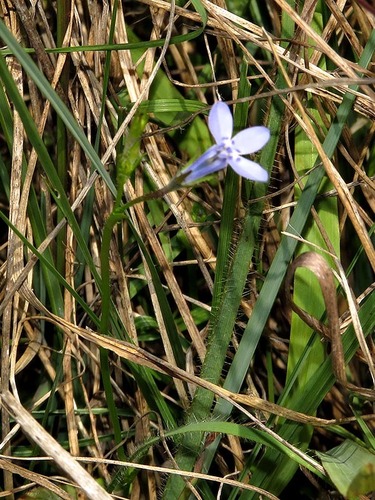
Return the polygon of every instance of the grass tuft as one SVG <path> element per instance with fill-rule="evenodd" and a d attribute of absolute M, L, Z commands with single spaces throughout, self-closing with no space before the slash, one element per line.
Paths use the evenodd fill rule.
<path fill-rule="evenodd" d="M 370 5 L 362 1 L 300 3 L 288 0 L 262 2 L 192 0 L 191 4 L 154 0 L 36 3 L 14 1 L 11 8 L 4 2 L 0 24 L 0 196 L 1 434 L 1 495 L 8 498 L 93 498 L 229 498 L 318 498 L 341 494 L 348 498 L 367 495 L 373 487 L 374 421 L 374 236 L 375 78 L 373 65 L 375 46 L 374 16 Z M 220 98 L 232 106 L 235 132 L 252 125 L 266 125 L 272 138 L 255 158 L 270 174 L 269 184 L 250 183 L 228 169 L 189 187 L 178 185 L 178 172 L 214 144 L 206 122 L 210 106 Z M 351 453 L 360 458 L 353 468 L 347 458 Z"/>

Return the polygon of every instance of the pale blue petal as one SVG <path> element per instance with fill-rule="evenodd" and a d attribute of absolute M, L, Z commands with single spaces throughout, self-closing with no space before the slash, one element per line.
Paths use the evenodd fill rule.
<path fill-rule="evenodd" d="M 182 185 L 190 184 L 190 183 L 194 182 L 199 179 L 202 179 L 207 176 L 217 171 L 224 169 L 227 165 L 227 161 L 222 159 L 217 158 L 203 168 L 195 170 L 188 175 L 182 182 Z"/>
<path fill-rule="evenodd" d="M 270 132 L 268 128 L 261 126 L 254 126 L 241 131 L 233 137 L 232 142 L 234 148 L 241 154 L 250 154 L 259 151 L 268 141 L 270 137 Z"/>
<path fill-rule="evenodd" d="M 189 165 L 181 171 L 183 174 L 190 173 L 196 170 L 204 167 L 204 165 L 212 161 L 212 159 L 218 155 L 221 150 L 217 145 L 213 145 L 204 153 L 196 160 L 190 165 Z"/>
<path fill-rule="evenodd" d="M 263 168 L 257 163 L 247 159 L 240 156 L 236 156 L 233 158 L 228 159 L 228 162 L 235 172 L 239 175 L 247 179 L 254 181 L 267 182 L 269 177 L 267 171 Z"/>
<path fill-rule="evenodd" d="M 196 180 L 207 176 L 213 173 L 226 167 L 227 165 L 227 159 L 218 157 L 219 148 L 215 145 L 208 149 L 205 153 L 189 166 L 180 173 L 187 176 L 182 179 L 182 185 L 185 185 L 195 181 Z"/>
<path fill-rule="evenodd" d="M 232 137 L 233 129 L 233 118 L 230 110 L 227 104 L 223 102 L 219 101 L 213 105 L 209 114 L 208 123 L 209 129 L 215 140 L 217 144 L 221 143 L 223 141 Z"/>

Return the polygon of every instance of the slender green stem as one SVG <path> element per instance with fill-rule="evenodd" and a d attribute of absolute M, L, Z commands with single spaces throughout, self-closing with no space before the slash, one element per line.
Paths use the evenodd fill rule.
<path fill-rule="evenodd" d="M 110 271 L 109 260 L 110 244 L 114 227 L 120 222 L 128 217 L 127 210 L 137 204 L 146 201 L 161 198 L 166 194 L 177 189 L 180 185 L 179 181 L 182 177 L 178 177 L 172 179 L 168 185 L 156 191 L 138 197 L 121 206 L 115 208 L 108 218 L 103 228 L 101 252 L 100 255 L 101 270 L 102 286 L 102 313 L 100 327 L 100 332 L 107 335 L 109 334 L 110 302 Z"/>
<path fill-rule="evenodd" d="M 67 141 L 68 139 L 66 125 L 59 115 L 57 117 L 57 127 L 56 162 L 58 175 L 65 190 L 67 189 L 67 176 L 68 150 Z M 64 37 L 68 22 L 68 17 L 69 1 L 65 0 L 57 0 L 57 45 L 62 46 Z M 65 251 L 66 228 L 63 228 L 57 236 L 56 253 L 56 264 L 58 271 L 62 274 L 64 273 Z M 66 59 L 60 79 L 60 85 L 65 97 L 66 96 L 69 82 L 69 58 Z M 58 222 L 64 218 L 64 213 L 59 207 L 57 210 L 57 220 Z"/>
<path fill-rule="evenodd" d="M 100 323 L 100 332 L 106 335 L 110 335 L 110 305 L 111 301 L 110 286 L 110 246 L 113 230 L 118 223 L 127 218 L 127 210 L 132 206 L 138 203 L 149 200 L 159 198 L 171 191 L 176 189 L 179 185 L 178 180 L 184 177 L 181 177 L 173 179 L 166 187 L 151 193 L 146 194 L 115 208 L 108 218 L 103 228 L 101 252 L 100 255 L 102 286 L 102 313 Z M 110 367 L 108 351 L 100 348 L 100 361 L 102 378 L 110 417 L 114 432 L 114 436 L 116 445 L 120 445 L 122 440 L 121 429 L 111 383 L 110 376 Z M 123 447 L 118 446 L 118 453 L 120 461 L 126 459 Z"/>

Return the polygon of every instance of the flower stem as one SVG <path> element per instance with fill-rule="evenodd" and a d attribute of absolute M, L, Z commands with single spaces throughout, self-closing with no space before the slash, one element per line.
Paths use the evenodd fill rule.
<path fill-rule="evenodd" d="M 100 332 L 107 335 L 109 334 L 110 318 L 110 260 L 109 256 L 110 250 L 110 244 L 114 227 L 117 224 L 128 217 L 127 210 L 137 204 L 149 200 L 158 199 L 175 190 L 180 186 L 180 177 L 174 177 L 168 185 L 156 191 L 143 195 L 132 200 L 123 205 L 115 207 L 105 223 L 103 230 L 100 258 L 102 285 L 102 312 L 100 324 Z"/>

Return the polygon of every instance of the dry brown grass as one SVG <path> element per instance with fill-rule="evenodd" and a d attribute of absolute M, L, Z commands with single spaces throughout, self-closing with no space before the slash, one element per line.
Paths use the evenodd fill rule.
<path fill-rule="evenodd" d="M 123 429 L 130 431 L 125 446 L 128 457 L 157 431 L 163 433 L 162 425 L 149 410 L 145 395 L 121 359 L 174 376 L 172 384 L 160 379 L 162 396 L 183 415 L 198 384 L 209 388 L 218 396 L 254 409 L 261 422 L 269 412 L 322 425 L 349 416 L 342 393 L 334 389 L 327 398 L 325 420 L 288 412 L 266 400 L 265 358 L 258 354 L 255 380 L 247 379 L 248 396 L 229 393 L 196 377 L 206 352 L 205 329 L 192 315 L 192 304 L 210 311 L 216 261 L 218 232 L 223 193 L 223 176 L 217 184 L 204 183 L 198 189 L 168 193 L 160 220 L 152 219 L 142 203 L 130 209 L 131 219 L 153 257 L 189 346 L 185 371 L 178 367 L 151 274 L 140 252 L 131 248 L 125 259 L 119 250 L 119 239 L 114 237 L 111 249 L 114 300 L 119 316 L 133 345 L 101 338 L 72 295 L 64 290 L 64 311 L 54 311 L 52 303 L 35 293 L 33 279 L 41 280 L 37 257 L 31 254 L 16 234 L 2 225 L 1 254 L 2 361 L 1 366 L 2 420 L 2 442 L 0 466 L 4 471 L 3 494 L 17 495 L 37 484 L 64 498 L 72 498 L 57 485 L 61 479 L 51 473 L 49 478 L 29 470 L 26 458 L 19 467 L 12 458 L 14 448 L 28 444 L 23 435 L 29 436 L 64 472 L 63 484 L 70 478 L 92 499 L 109 497 L 90 476 L 100 477 L 107 484 L 113 475 L 113 441 L 102 442 L 99 437 L 108 432 L 108 419 L 90 410 L 105 405 L 98 348 L 107 347 L 111 353 L 112 383 L 118 406 L 127 410 L 122 418 Z M 371 286 L 375 264 L 375 252 L 369 230 L 373 225 L 374 197 L 373 167 L 368 160 L 374 157 L 375 103 L 373 64 L 366 71 L 353 60 L 360 57 L 374 29 L 375 17 L 355 0 L 325 1 L 331 14 L 321 33 L 316 33 L 310 25 L 316 2 L 305 2 L 298 13 L 283 0 L 265 1 L 269 22 L 269 30 L 226 11 L 224 1 L 200 0 L 207 13 L 205 62 L 212 63 L 214 80 L 200 84 L 200 67 L 194 67 L 194 51 L 204 46 L 200 39 L 169 46 L 168 37 L 201 27 L 201 18 L 194 10 L 161 0 L 141 0 L 119 4 L 114 36 L 115 44 L 127 44 L 127 25 L 150 40 L 167 39 L 163 49 L 149 48 L 142 59 L 144 68 L 140 74 L 129 50 L 112 51 L 108 93 L 98 149 L 103 164 L 109 171 L 116 162 L 116 149 L 143 100 L 147 100 L 156 73 L 163 70 L 180 93 L 209 105 L 220 91 L 230 103 L 250 101 L 253 114 L 259 116 L 258 101 L 266 121 L 271 97 L 278 95 L 286 106 L 269 193 L 265 200 L 264 223 L 259 243 L 265 268 L 271 263 L 295 205 L 294 187 L 300 180 L 293 170 L 291 135 L 298 124 L 306 133 L 317 150 L 332 186 L 329 195 L 338 198 L 342 254 L 341 261 L 345 268 L 354 255 L 346 249 L 355 235 L 364 251 L 362 283 L 349 282 L 349 290 L 370 295 L 374 288 L 362 289 L 361 285 Z M 55 47 L 55 13 L 50 3 L 1 0 L 2 20 L 17 39 L 34 50 L 34 58 L 93 144 L 100 117 L 105 61 L 105 51 L 82 51 L 47 54 L 44 49 Z M 63 218 L 58 226 L 58 211 L 45 177 L 38 167 L 38 159 L 25 134 L 22 122 L 13 107 L 13 150 L 1 145 L 3 159 L 10 167 L 9 203 L 2 189 L 1 208 L 24 237 L 43 251 L 47 246 L 60 261 L 56 265 L 69 285 L 76 287 L 77 242 L 72 229 Z M 113 207 L 113 195 L 96 171 L 92 174 L 90 164 L 77 143 L 70 138 L 65 165 L 65 186 L 70 203 L 80 221 L 90 186 L 94 188 L 93 213 L 89 235 L 89 250 L 98 269 L 102 228 Z M 142 195 L 152 183 L 161 189 L 189 158 L 155 123 L 148 123 L 142 141 L 144 159 L 133 180 L 126 183 L 123 193 L 128 201 Z M 62 46 L 102 45 L 107 42 L 112 13 L 107 4 L 77 0 L 67 4 L 67 20 Z M 7 64 L 40 132 L 54 155 L 56 143 L 55 113 L 15 58 L 7 56 Z M 322 121 L 330 122 L 348 91 L 356 96 L 352 121 L 346 125 L 335 155 L 330 159 L 322 148 L 323 141 L 306 109 L 305 100 L 311 94 Z M 155 498 L 162 485 L 160 471 L 172 473 L 173 461 L 167 440 L 150 449 L 132 487 L 131 498 Z M 19 395 L 29 411 L 44 407 L 54 390 L 61 409 L 65 410 L 64 433 L 70 455 L 81 459 L 64 465 L 57 434 L 46 437 L 34 420 L 22 421 L 23 409 L 17 401 Z M 287 320 L 275 311 L 266 330 L 273 347 L 276 392 L 284 383 L 287 355 Z M 234 485 L 235 481 L 220 478 L 240 468 L 246 458 L 240 440 L 234 438 L 218 456 L 217 480 Z M 364 342 L 352 371 L 355 386 L 362 386 L 373 372 L 373 344 Z M 40 242 L 29 220 L 32 185 L 45 206 L 47 238 Z M 92 273 L 86 267 L 79 290 L 81 297 L 99 317 L 100 296 Z M 240 69 L 239 47 L 252 70 L 256 93 L 238 100 Z M 157 345 L 138 338 L 137 320 L 153 311 L 159 336 Z M 133 106 L 117 129 L 110 118 L 118 90 L 125 89 Z M 164 234 L 174 234 L 182 229 L 189 249 L 181 259 L 171 260 Z M 292 40 L 280 40 L 281 12 L 297 24 Z M 56 387 L 51 385 L 56 379 L 55 335 L 64 349 L 62 375 Z M 242 301 L 242 321 L 250 317 L 257 294 Z M 146 284 L 142 298 L 131 296 L 131 284 L 139 280 Z M 197 221 L 192 211 L 200 204 L 210 216 L 204 224 Z M 278 89 L 275 76 L 282 68 L 287 87 Z M 50 381 L 37 391 L 32 378 L 42 380 L 41 374 Z M 354 317 L 361 298 L 352 298 L 350 315 Z M 189 275 L 200 285 L 199 293 L 193 295 Z M 369 131 L 360 143 L 356 138 L 361 126 Z M 318 66 L 323 54 L 330 70 Z M 126 238 L 130 231 L 124 223 L 122 236 Z M 351 92 L 349 85 L 359 83 L 359 89 Z M 238 219 L 244 210 L 238 199 Z M 87 409 L 87 415 L 76 412 L 77 407 Z M 91 444 L 79 444 L 86 437 Z M 209 50 L 215 43 L 215 55 Z M 198 463 L 195 477 L 200 477 Z M 370 404 L 364 413 L 372 412 Z"/>

